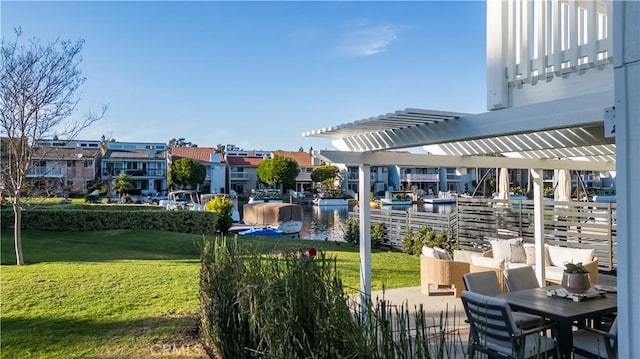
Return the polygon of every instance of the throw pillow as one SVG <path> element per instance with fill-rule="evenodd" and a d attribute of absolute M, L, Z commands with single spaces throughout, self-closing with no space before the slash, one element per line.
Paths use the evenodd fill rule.
<path fill-rule="evenodd" d="M 525 251 L 526 255 L 526 264 L 531 265 L 535 265 L 536 259 L 536 257 L 535 246 L 531 245 L 527 245 L 523 246 L 523 247 Z"/>
<path fill-rule="evenodd" d="M 527 261 L 527 257 L 525 249 L 522 245 L 511 244 L 511 253 L 510 262 L 515 263 L 526 263 Z"/>
<path fill-rule="evenodd" d="M 423 246 L 422 249 L 422 255 L 423 255 L 430 258 L 437 258 L 434 248 L 425 246 Z"/>
<path fill-rule="evenodd" d="M 447 250 L 440 248 L 434 247 L 433 250 L 435 251 L 436 257 L 440 259 L 445 260 L 451 261 L 452 259 L 451 255 L 450 254 Z"/>
<path fill-rule="evenodd" d="M 489 257 L 477 256 L 472 256 L 471 259 L 471 264 L 477 266 L 487 267 L 494 268 L 503 268 L 504 266 L 504 259 L 497 259 Z"/>
<path fill-rule="evenodd" d="M 509 239 L 493 239 L 489 241 L 491 245 L 493 254 L 493 258 L 498 259 L 502 259 L 502 260 L 511 258 L 511 244 L 520 245 L 522 244 L 522 238 L 513 238 Z"/>

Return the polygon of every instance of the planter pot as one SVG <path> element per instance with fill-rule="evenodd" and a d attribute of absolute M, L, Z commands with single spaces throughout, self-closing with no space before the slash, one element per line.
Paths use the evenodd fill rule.
<path fill-rule="evenodd" d="M 563 273 L 563 276 L 561 284 L 568 292 L 575 293 L 583 293 L 591 287 L 590 277 L 588 273 L 573 274 L 569 273 Z"/>

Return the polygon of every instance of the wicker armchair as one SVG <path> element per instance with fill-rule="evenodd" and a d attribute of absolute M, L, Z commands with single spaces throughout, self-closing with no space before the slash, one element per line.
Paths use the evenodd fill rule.
<path fill-rule="evenodd" d="M 451 289 L 456 297 L 460 297 L 464 288 L 463 275 L 469 272 L 469 263 L 464 262 L 460 262 L 429 257 L 422 255 L 420 256 L 421 278 L 421 292 L 426 295 L 430 295 L 434 293 L 430 290 L 432 285 L 437 286 L 439 289 L 445 287 Z"/>

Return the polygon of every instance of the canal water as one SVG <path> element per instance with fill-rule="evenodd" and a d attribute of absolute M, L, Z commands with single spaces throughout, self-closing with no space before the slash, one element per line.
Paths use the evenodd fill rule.
<path fill-rule="evenodd" d="M 346 222 L 349 212 L 354 210 L 352 206 L 322 206 L 308 205 L 303 207 L 303 225 L 300 234 L 300 238 L 316 240 L 339 241 L 344 241 L 344 237 L 346 230 Z M 384 206 L 383 209 L 387 208 L 395 210 L 401 210 L 436 213 L 449 213 L 455 209 L 455 203 L 447 203 L 443 204 L 435 204 L 392 206 Z"/>

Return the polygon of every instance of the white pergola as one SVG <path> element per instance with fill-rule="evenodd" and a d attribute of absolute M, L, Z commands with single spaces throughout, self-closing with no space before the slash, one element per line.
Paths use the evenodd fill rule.
<path fill-rule="evenodd" d="M 637 34 L 640 33 L 640 3 L 620 1 L 614 5 L 614 88 L 606 88 L 594 93 L 478 114 L 467 114 L 419 109 L 409 109 L 341 125 L 305 132 L 302 136 L 331 137 L 333 145 L 340 151 L 317 151 L 316 156 L 329 163 L 359 164 L 359 188 L 370 188 L 370 167 L 385 165 L 484 168 L 529 168 L 533 178 L 535 239 L 537 277 L 544 284 L 542 170 L 547 169 L 559 169 L 601 171 L 617 171 L 618 207 L 618 268 L 619 332 L 624 334 L 619 337 L 620 358 L 640 355 L 640 341 L 630 339 L 640 337 L 640 308 L 634 307 L 631 299 L 640 297 L 640 280 L 633 281 L 633 273 L 640 273 L 640 242 L 630 239 L 640 233 L 640 68 L 640 46 Z M 370 300 L 371 290 L 370 233 L 369 206 L 363 205 L 360 209 L 360 250 L 361 256 L 360 283 L 362 302 Z M 423 146 L 430 154 L 415 154 L 389 150 Z M 359 203 L 369 203 L 368 191 L 360 191 Z"/>

